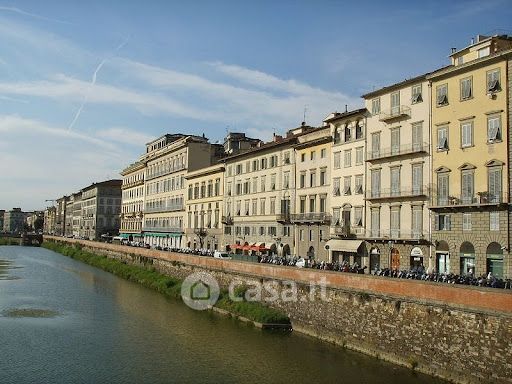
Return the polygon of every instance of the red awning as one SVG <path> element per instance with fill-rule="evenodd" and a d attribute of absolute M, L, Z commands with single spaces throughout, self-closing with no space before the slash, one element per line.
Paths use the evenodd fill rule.
<path fill-rule="evenodd" d="M 234 249 L 242 249 L 242 246 L 239 244 L 234 244 L 229 246 L 231 247 L 229 248 Z"/>

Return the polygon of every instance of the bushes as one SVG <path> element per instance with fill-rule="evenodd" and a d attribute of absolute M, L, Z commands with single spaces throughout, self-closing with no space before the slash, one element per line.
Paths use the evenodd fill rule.
<path fill-rule="evenodd" d="M 127 280 L 135 282 L 161 293 L 169 297 L 177 298 L 181 299 L 181 280 L 159 273 L 152 267 L 146 268 L 127 264 L 115 259 L 112 259 L 83 250 L 81 246 L 71 246 L 60 243 L 52 242 L 45 242 L 41 245 L 46 248 L 90 265 L 104 270 Z M 245 286 L 238 286 L 235 291 L 235 296 L 242 299 L 242 301 L 232 301 L 229 297 L 228 292 L 224 289 L 220 294 L 219 299 L 215 306 L 228 311 L 239 316 L 242 316 L 260 323 L 289 324 L 290 320 L 286 315 L 259 302 L 247 302 L 244 297 L 247 287 Z"/>

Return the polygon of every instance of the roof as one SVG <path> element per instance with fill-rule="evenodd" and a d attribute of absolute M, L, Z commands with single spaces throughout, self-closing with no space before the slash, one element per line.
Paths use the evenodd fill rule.
<path fill-rule="evenodd" d="M 81 191 L 84 191 L 93 188 L 98 187 L 102 187 L 115 186 L 113 187 L 119 186 L 119 188 L 122 184 L 122 180 L 118 179 L 110 179 L 112 180 L 108 180 L 96 183 L 92 183 L 92 184 L 82 189 Z"/>
<path fill-rule="evenodd" d="M 400 88 L 406 85 L 416 83 L 423 80 L 426 80 L 427 75 L 431 74 L 429 72 L 409 79 L 406 79 L 402 81 L 376 90 L 363 95 L 361 97 L 365 99 L 372 98 L 381 94 L 386 93 L 393 89 Z"/>
<path fill-rule="evenodd" d="M 337 112 L 334 112 L 332 117 L 328 117 L 322 121 L 327 122 L 328 122 L 346 118 L 360 114 L 363 114 L 369 111 L 365 108 L 361 108 L 359 109 L 358 109 L 341 113 Z"/>

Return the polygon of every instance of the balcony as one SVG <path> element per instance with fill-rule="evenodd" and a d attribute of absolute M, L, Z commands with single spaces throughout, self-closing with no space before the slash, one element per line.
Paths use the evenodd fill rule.
<path fill-rule="evenodd" d="M 291 220 L 289 220 L 293 223 L 330 223 L 331 219 L 331 215 L 327 213 L 323 213 L 319 212 L 321 213 L 309 213 L 291 214 L 290 216 Z"/>
<path fill-rule="evenodd" d="M 177 227 L 163 227 L 155 226 L 147 227 L 148 226 L 144 227 L 141 229 L 145 232 L 155 232 L 174 233 L 183 233 L 183 228 Z"/>
<path fill-rule="evenodd" d="M 429 192 L 429 188 L 425 186 L 418 187 L 392 188 L 375 190 L 367 191 L 365 197 L 366 200 L 373 200 L 394 199 L 423 198 L 427 197 Z"/>
<path fill-rule="evenodd" d="M 381 239 L 385 241 L 395 240 L 406 241 L 413 241 L 428 240 L 426 234 L 421 230 L 412 231 L 408 231 L 397 229 L 391 229 L 393 230 L 386 229 L 380 230 L 370 229 L 368 232 L 368 238 L 377 239 Z"/>
<path fill-rule="evenodd" d="M 426 141 L 422 143 L 408 144 L 383 149 L 375 150 L 367 152 L 367 156 L 366 161 L 369 162 L 382 159 L 386 159 L 418 153 L 423 153 L 427 154 L 429 151 L 429 145 Z"/>
<path fill-rule="evenodd" d="M 379 115 L 379 121 L 381 121 L 385 122 L 389 121 L 403 117 L 410 116 L 411 112 L 410 111 L 410 107 L 403 105 L 399 105 L 401 106 L 393 107 L 388 110 L 382 111 Z"/>
<path fill-rule="evenodd" d="M 144 184 L 144 180 L 142 179 L 143 180 L 138 180 L 130 183 L 126 183 L 121 186 L 121 189 L 128 189 L 134 187 L 139 186 Z"/>
<path fill-rule="evenodd" d="M 290 223 L 291 221 L 291 215 L 288 213 L 282 213 L 276 215 L 276 221 L 283 224 Z"/>
<path fill-rule="evenodd" d="M 227 216 L 222 216 L 221 221 L 223 224 L 228 225 L 233 225 L 233 218 L 229 215 Z"/>
<path fill-rule="evenodd" d="M 474 196 L 462 195 L 450 195 L 448 196 L 436 194 L 432 196 L 430 208 L 433 209 L 450 208 L 476 206 L 488 206 L 499 205 L 508 203 L 508 196 L 506 192 L 492 193 L 485 191 L 476 193 Z"/>
<path fill-rule="evenodd" d="M 365 231 L 365 227 L 359 226 L 331 225 L 330 230 L 330 235 L 335 236 L 345 237 L 347 238 L 359 236 L 364 235 Z"/>
<path fill-rule="evenodd" d="M 146 180 L 150 180 L 162 176 L 176 172 L 183 170 L 187 169 L 186 168 L 185 166 L 180 166 L 173 168 L 169 168 L 153 173 L 147 175 Z"/>
<path fill-rule="evenodd" d="M 183 211 L 184 209 L 184 205 L 182 204 L 169 204 L 167 205 L 160 206 L 154 207 L 150 207 L 152 208 L 146 207 L 146 208 L 144 212 L 147 213 L 171 212 L 178 211 Z"/>

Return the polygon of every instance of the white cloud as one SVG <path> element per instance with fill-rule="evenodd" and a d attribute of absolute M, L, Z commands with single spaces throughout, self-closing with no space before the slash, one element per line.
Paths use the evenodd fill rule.
<path fill-rule="evenodd" d="M 137 131 L 122 127 L 113 127 L 106 130 L 98 131 L 97 136 L 103 139 L 108 140 L 119 143 L 123 143 L 136 146 L 140 149 L 145 143 L 149 142 L 155 138 Z"/>
<path fill-rule="evenodd" d="M 37 14 L 25 11 L 21 9 L 16 7 L 6 6 L 0 6 L 0 11 L 6 11 L 16 13 L 25 16 L 27 16 L 47 21 L 60 23 L 67 24 L 71 24 L 69 22 L 53 18 L 51 18 Z"/>

